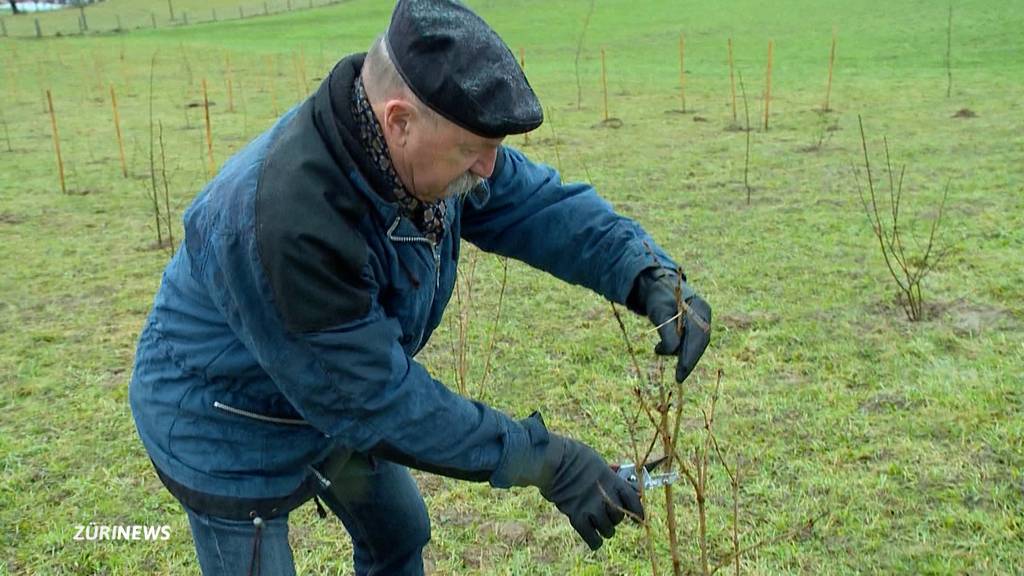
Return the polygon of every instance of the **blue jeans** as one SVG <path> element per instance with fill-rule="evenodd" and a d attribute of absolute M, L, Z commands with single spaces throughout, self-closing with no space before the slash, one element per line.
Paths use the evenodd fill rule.
<path fill-rule="evenodd" d="M 354 568 L 357 575 L 423 575 L 422 550 L 430 538 L 430 526 L 426 508 L 415 482 L 405 467 L 393 463 L 356 454 L 352 456 L 341 471 L 330 478 L 332 486 L 320 492 L 319 497 L 342 522 L 352 539 Z M 253 565 L 256 529 L 252 521 L 229 520 L 199 513 L 186 507 L 199 562 L 204 576 L 230 576 L 256 574 L 267 576 L 290 576 L 295 574 L 292 552 L 288 542 L 288 516 L 284 515 L 263 522 L 259 542 L 257 567 Z"/>

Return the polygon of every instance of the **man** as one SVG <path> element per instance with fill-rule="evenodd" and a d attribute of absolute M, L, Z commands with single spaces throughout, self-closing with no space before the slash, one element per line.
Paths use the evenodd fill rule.
<path fill-rule="evenodd" d="M 675 275 L 676 265 L 635 222 L 619 216 L 585 184 L 562 185 L 556 173 L 502 144 L 504 136 L 536 129 L 543 119 L 539 103 L 508 48 L 483 20 L 455 0 L 399 0 L 386 33 L 366 54 L 342 59 L 314 95 L 230 160 L 184 214 L 185 243 L 169 264 L 139 342 L 129 399 L 139 433 L 161 479 L 187 511 L 199 560 L 204 574 L 295 573 L 287 536 L 289 511 L 311 498 L 323 500 L 351 533 L 357 574 L 419 574 L 430 529 L 425 506 L 407 466 L 499 487 L 534 486 L 561 510 L 588 545 L 596 550 L 625 516 L 644 514 L 637 493 L 590 447 L 548 431 L 538 413 L 521 421 L 450 392 L 413 359 L 439 322 L 454 285 L 461 238 L 487 250 L 518 259 L 629 306 L 662 327 L 658 354 L 678 354 L 677 380 L 687 377 L 708 344 L 710 307 Z M 678 287 L 687 303 L 681 337 L 676 323 Z"/>

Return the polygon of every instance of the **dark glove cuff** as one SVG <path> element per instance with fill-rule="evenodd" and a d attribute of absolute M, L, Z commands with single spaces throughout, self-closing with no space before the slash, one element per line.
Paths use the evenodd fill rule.
<path fill-rule="evenodd" d="M 666 284 L 674 294 L 678 276 L 676 272 L 663 266 L 653 266 L 642 270 L 634 281 L 633 287 L 626 301 L 627 308 L 635 313 L 642 315 L 647 315 L 647 303 L 653 289 L 660 284 Z M 680 270 L 678 274 L 682 274 L 683 286 L 683 298 L 685 302 L 696 293 L 688 286 L 686 275 Z"/>
<path fill-rule="evenodd" d="M 540 412 L 534 412 L 531 416 L 520 421 L 507 432 L 505 439 L 505 450 L 498 468 L 490 478 L 490 484 L 496 488 L 508 488 L 512 486 L 520 486 L 537 485 L 545 475 L 545 454 L 551 439 Z"/>

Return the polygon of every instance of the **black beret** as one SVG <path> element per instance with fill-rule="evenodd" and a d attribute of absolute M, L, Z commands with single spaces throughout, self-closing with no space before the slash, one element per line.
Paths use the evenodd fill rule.
<path fill-rule="evenodd" d="M 452 122 L 482 137 L 495 138 L 528 132 L 540 126 L 543 120 L 543 111 L 518 62 L 502 39 L 478 16 L 460 2 L 453 0 L 398 0 L 386 36 L 388 52 L 398 71 L 410 88 L 422 102 Z"/>

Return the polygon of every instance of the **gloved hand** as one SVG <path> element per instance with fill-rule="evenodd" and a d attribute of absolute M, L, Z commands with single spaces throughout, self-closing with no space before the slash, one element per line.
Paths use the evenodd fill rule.
<path fill-rule="evenodd" d="M 639 518 L 643 518 L 644 510 L 636 489 L 614 473 L 606 461 L 591 448 L 582 443 L 547 431 L 539 414 L 535 413 L 529 420 L 534 421 L 527 425 L 531 432 L 533 446 L 528 461 L 519 466 L 512 482 L 516 485 L 533 485 L 538 487 L 545 498 L 555 504 L 558 509 L 569 518 L 570 523 L 592 550 L 600 548 L 604 539 L 611 538 L 615 532 L 615 526 L 623 520 L 627 511 Z"/>
<path fill-rule="evenodd" d="M 712 314 L 709 304 L 693 291 L 683 278 L 680 297 L 690 309 L 682 319 L 682 336 L 678 330 L 678 320 L 667 321 L 678 314 L 676 291 L 680 284 L 679 275 L 666 268 L 648 268 L 638 275 L 629 299 L 630 308 L 648 317 L 655 326 L 661 326 L 658 330 L 661 341 L 655 348 L 655 353 L 661 355 L 678 355 L 675 378 L 680 384 L 689 376 L 709 344 Z"/>

